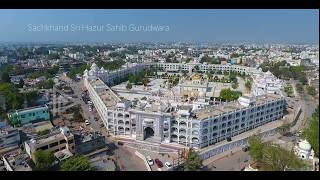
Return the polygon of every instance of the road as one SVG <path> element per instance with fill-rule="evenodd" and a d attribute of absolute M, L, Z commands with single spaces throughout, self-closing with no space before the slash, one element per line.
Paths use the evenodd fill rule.
<path fill-rule="evenodd" d="M 86 103 L 81 99 L 82 91 L 85 89 L 83 84 L 83 80 L 76 82 L 66 77 L 62 77 L 63 80 L 68 83 L 71 88 L 72 88 L 74 92 L 74 93 L 79 97 L 75 99 L 74 100 L 81 105 L 83 112 L 83 116 L 84 118 L 89 120 L 91 129 L 95 131 L 98 131 L 102 133 L 106 138 L 106 143 L 110 150 L 109 152 L 110 157 L 114 158 L 116 161 L 121 171 L 147 171 L 147 169 L 143 161 L 134 154 L 125 148 L 121 146 L 115 145 L 114 141 L 109 137 L 105 127 L 100 128 L 100 124 L 102 124 L 102 121 L 99 116 L 94 107 L 90 113 L 88 104 L 84 104 Z M 98 122 L 94 120 L 94 117 L 98 118 Z"/>
<path fill-rule="evenodd" d="M 231 153 L 227 156 L 221 158 L 208 164 L 204 169 L 206 171 L 239 171 L 249 164 L 251 161 L 251 159 L 248 151 L 246 152 L 240 151 L 238 151 L 232 154 Z"/>

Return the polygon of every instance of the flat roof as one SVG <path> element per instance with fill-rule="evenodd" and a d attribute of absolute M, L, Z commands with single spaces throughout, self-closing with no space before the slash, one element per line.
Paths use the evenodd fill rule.
<path fill-rule="evenodd" d="M 214 106 L 210 108 L 206 109 L 202 109 L 198 111 L 195 112 L 196 115 L 199 120 L 203 120 L 208 118 L 209 116 L 213 116 L 220 115 L 224 113 L 227 113 L 231 111 L 234 111 L 241 108 L 246 108 L 246 107 L 241 105 L 238 101 L 233 101 L 235 102 L 229 102 L 224 105 L 218 106 Z M 268 94 L 264 95 L 255 97 L 256 103 L 254 104 L 259 105 L 264 103 L 267 101 L 277 100 L 277 99 L 281 98 L 281 96 L 276 94 Z"/>

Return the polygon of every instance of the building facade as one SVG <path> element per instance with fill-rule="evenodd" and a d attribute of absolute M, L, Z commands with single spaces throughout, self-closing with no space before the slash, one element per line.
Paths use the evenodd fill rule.
<path fill-rule="evenodd" d="M 75 146 L 74 137 L 73 135 L 67 127 L 61 127 L 60 129 L 56 129 L 48 134 L 25 142 L 25 149 L 28 155 L 34 160 L 34 153 L 38 150 L 46 150 L 54 153 L 65 150 L 66 149 L 72 153 L 76 152 L 75 151 Z"/>
<path fill-rule="evenodd" d="M 50 120 L 50 116 L 48 106 L 46 105 L 42 106 L 34 107 L 24 109 L 16 110 L 15 112 L 9 113 L 8 112 L 8 117 L 11 122 L 16 126 L 18 126 L 30 123 L 41 121 L 45 121 Z"/>
<path fill-rule="evenodd" d="M 279 94 L 269 93 L 261 94 L 258 96 L 246 97 L 244 96 L 233 102 L 223 103 L 219 106 L 205 105 L 195 108 L 195 103 L 191 104 L 187 104 L 179 102 L 169 102 L 148 100 L 143 100 L 136 102 L 127 100 L 118 96 L 101 78 L 101 73 L 96 75 L 91 69 L 91 73 L 85 72 L 84 79 L 84 84 L 95 107 L 109 133 L 115 136 L 124 136 L 138 140 L 146 140 L 158 143 L 169 142 L 178 143 L 190 147 L 203 148 L 270 122 L 283 118 L 283 111 L 285 107 L 285 99 Z M 155 63 L 151 64 L 140 65 L 147 67 L 155 67 L 169 71 L 187 70 L 192 72 L 195 65 L 198 65 L 201 71 L 217 70 L 222 72 L 227 71 L 236 71 L 241 73 L 250 74 L 259 71 L 250 67 L 233 66 L 193 64 Z M 108 81 L 107 75 L 103 78 Z M 98 69 L 93 64 L 92 68 Z M 183 88 L 181 90 L 189 90 Z M 131 71 L 128 68 L 127 72 Z"/>

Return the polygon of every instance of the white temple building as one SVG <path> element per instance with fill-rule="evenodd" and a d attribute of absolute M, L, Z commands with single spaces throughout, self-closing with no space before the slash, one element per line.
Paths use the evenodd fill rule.
<path fill-rule="evenodd" d="M 268 94 L 280 94 L 283 82 L 272 74 L 269 70 L 265 73 L 262 72 L 260 68 L 258 73 L 253 73 L 253 81 L 254 81 L 252 90 L 253 95 L 256 96 L 262 95 L 267 93 Z"/>

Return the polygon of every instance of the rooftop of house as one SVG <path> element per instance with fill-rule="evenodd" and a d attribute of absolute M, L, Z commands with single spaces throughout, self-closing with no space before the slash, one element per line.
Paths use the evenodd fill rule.
<path fill-rule="evenodd" d="M 30 157 L 24 152 L 20 149 L 16 149 L 7 153 L 3 156 L 9 164 L 13 171 L 32 171 L 31 167 L 29 166 L 27 162 L 30 160 Z"/>

